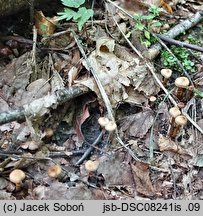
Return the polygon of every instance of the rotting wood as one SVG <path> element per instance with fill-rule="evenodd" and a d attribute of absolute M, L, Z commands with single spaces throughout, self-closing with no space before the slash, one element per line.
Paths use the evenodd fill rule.
<path fill-rule="evenodd" d="M 47 95 L 39 99 L 32 101 L 31 103 L 19 108 L 18 109 L 0 113 L 0 125 L 13 121 L 21 121 L 25 120 L 25 116 L 30 117 L 39 117 L 46 113 L 51 108 L 56 108 L 57 105 L 62 104 L 81 95 L 86 93 L 90 91 L 87 87 L 83 86 L 80 87 L 76 86 L 67 89 L 63 89 L 59 90 L 55 94 Z"/>
<path fill-rule="evenodd" d="M 193 27 L 203 20 L 203 12 L 197 12 L 196 14 L 188 19 L 183 21 L 177 25 L 175 26 L 166 33 L 163 35 L 169 38 L 173 38 L 177 37 L 177 36 Z M 162 45 L 158 42 L 153 45 L 152 45 L 150 49 L 149 48 L 145 54 L 144 52 L 144 56 L 151 60 L 153 60 L 159 53 L 162 47 Z"/>

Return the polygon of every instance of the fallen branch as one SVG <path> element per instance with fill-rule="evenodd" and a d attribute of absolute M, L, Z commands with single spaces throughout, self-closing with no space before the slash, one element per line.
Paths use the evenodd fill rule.
<path fill-rule="evenodd" d="M 197 12 L 195 15 L 188 19 L 183 21 L 171 29 L 166 33 L 163 35 L 169 38 L 173 38 L 177 37 L 177 36 L 193 27 L 201 21 L 203 20 L 203 12 Z M 159 53 L 162 47 L 162 45 L 158 42 L 153 45 L 152 45 L 150 49 L 149 48 L 145 54 L 144 53 L 145 57 L 146 57 L 151 60 L 155 58 Z"/>
<path fill-rule="evenodd" d="M 163 35 L 157 34 L 155 34 L 155 35 L 165 42 L 166 42 L 170 44 L 176 45 L 182 47 L 188 48 L 196 51 L 203 52 L 203 48 L 199 46 L 195 45 L 180 41 L 172 39 L 172 38 L 167 37 Z"/>
<path fill-rule="evenodd" d="M 83 86 L 82 87 L 74 86 L 75 87 L 70 87 L 72 88 L 58 90 L 55 94 L 47 95 L 39 99 L 33 101 L 29 104 L 27 104 L 19 108 L 18 109 L 0 113 L 0 125 L 13 121 L 24 121 L 25 117 L 38 118 L 39 118 L 49 111 L 51 108 L 56 109 L 57 106 L 77 97 L 90 91 L 87 87 Z"/>

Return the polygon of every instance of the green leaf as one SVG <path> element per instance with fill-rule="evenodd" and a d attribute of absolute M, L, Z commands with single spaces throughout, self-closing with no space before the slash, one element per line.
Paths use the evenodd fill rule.
<path fill-rule="evenodd" d="M 147 39 L 150 40 L 150 33 L 148 31 L 144 31 L 144 34 Z"/>
<path fill-rule="evenodd" d="M 78 8 L 83 4 L 84 4 L 85 0 L 61 0 L 62 4 L 65 6 L 69 7 Z"/>
<path fill-rule="evenodd" d="M 153 23 L 153 26 L 158 27 L 159 27 L 163 24 L 161 22 L 157 21 Z"/>
<path fill-rule="evenodd" d="M 145 26 L 141 23 L 140 24 L 139 22 L 135 24 L 135 28 L 141 31 L 143 30 Z"/>
<path fill-rule="evenodd" d="M 76 12 L 68 8 L 64 8 L 64 12 L 60 12 L 56 14 L 60 15 L 57 19 L 57 20 L 61 20 L 66 19 L 67 21 L 74 17 L 74 16 L 76 13 Z"/>
<path fill-rule="evenodd" d="M 73 18 L 76 22 L 77 20 L 78 25 L 78 29 L 81 30 L 84 24 L 89 18 L 93 16 L 94 11 L 91 9 L 86 9 L 85 7 L 81 7 L 78 11 L 74 16 Z"/>
<path fill-rule="evenodd" d="M 195 88 L 194 87 L 193 91 L 195 94 L 202 98 L 203 98 L 203 92 L 202 92 L 199 90 Z"/>
<path fill-rule="evenodd" d="M 152 14 L 148 14 L 150 15 L 143 15 L 142 18 L 144 20 L 151 20 L 156 17 Z"/>

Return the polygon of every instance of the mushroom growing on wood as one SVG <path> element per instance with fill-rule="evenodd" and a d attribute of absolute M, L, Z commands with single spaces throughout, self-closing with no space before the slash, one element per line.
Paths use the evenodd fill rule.
<path fill-rule="evenodd" d="M 163 69 L 162 68 L 161 73 L 164 78 L 163 83 L 163 85 L 166 85 L 168 81 L 168 80 L 171 76 L 172 74 L 172 70 L 167 68 Z"/>
<path fill-rule="evenodd" d="M 22 170 L 18 169 L 16 169 L 12 171 L 9 176 L 9 180 L 14 183 L 15 183 L 16 187 L 16 191 L 20 190 L 22 183 L 22 182 L 25 178 L 25 174 Z"/>
<path fill-rule="evenodd" d="M 175 82 L 176 87 L 175 92 L 176 93 L 174 93 L 179 100 L 182 100 L 184 96 L 184 91 L 186 94 L 186 89 L 189 85 L 189 81 L 187 77 L 180 77 L 176 79 Z"/>

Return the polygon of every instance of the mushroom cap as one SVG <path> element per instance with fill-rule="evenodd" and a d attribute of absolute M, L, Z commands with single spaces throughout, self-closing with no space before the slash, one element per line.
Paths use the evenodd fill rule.
<path fill-rule="evenodd" d="M 96 171 L 99 165 L 99 161 L 95 161 L 90 160 L 86 161 L 85 165 L 85 169 L 89 172 L 92 172 Z"/>
<path fill-rule="evenodd" d="M 57 178 L 60 174 L 61 174 L 62 170 L 60 165 L 52 165 L 54 166 L 50 166 L 48 169 L 48 173 L 49 177 Z"/>
<path fill-rule="evenodd" d="M 189 81 L 187 77 L 178 77 L 175 81 L 175 85 L 178 87 L 183 88 L 187 88 L 185 87 L 189 86 Z"/>
<path fill-rule="evenodd" d="M 25 174 L 22 170 L 18 169 L 16 169 L 12 171 L 9 176 L 10 181 L 16 184 L 20 183 L 21 181 L 25 179 Z"/>
<path fill-rule="evenodd" d="M 109 123 L 109 119 L 105 117 L 101 117 L 98 119 L 98 123 L 99 123 L 101 127 L 103 127 Z"/>
<path fill-rule="evenodd" d="M 172 70 L 167 68 L 165 68 L 161 70 L 161 73 L 163 77 L 167 79 L 171 77 L 172 73 Z"/>
<path fill-rule="evenodd" d="M 187 123 L 187 119 L 184 115 L 180 115 L 175 118 L 175 123 L 181 126 L 185 125 Z"/>
<path fill-rule="evenodd" d="M 54 132 L 52 128 L 45 128 L 44 133 L 45 133 L 45 137 L 49 138 L 53 136 Z"/>
<path fill-rule="evenodd" d="M 178 107 L 173 107 L 169 109 L 169 114 L 174 118 L 175 118 L 180 115 L 181 115 L 181 112 Z"/>
<path fill-rule="evenodd" d="M 114 131 L 117 127 L 116 123 L 114 121 L 110 121 L 105 125 L 105 129 L 110 132 Z"/>
<path fill-rule="evenodd" d="M 155 102 L 157 98 L 154 96 L 150 96 L 149 101 L 151 102 Z"/>

